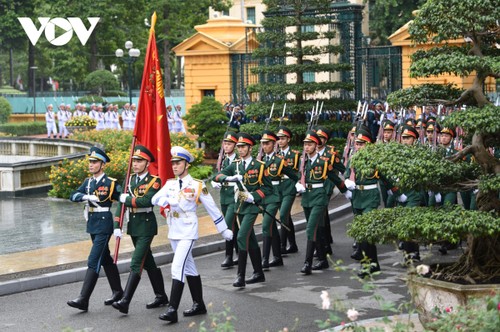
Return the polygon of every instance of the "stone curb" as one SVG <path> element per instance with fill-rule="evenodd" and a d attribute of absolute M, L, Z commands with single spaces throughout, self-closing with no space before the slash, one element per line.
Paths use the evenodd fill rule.
<path fill-rule="evenodd" d="M 81 267 L 62 271 L 42 274 L 34 277 L 29 277 L 6 281 L 0 283 L 0 296 L 12 294 L 76 282 L 83 281 L 87 268 Z M 224 240 L 219 240 L 210 242 L 197 246 L 193 249 L 193 256 L 195 257 L 223 250 L 225 246 Z M 351 204 L 347 203 L 339 207 L 335 208 L 329 210 L 330 218 L 333 220 L 351 212 Z M 173 252 L 161 252 L 154 254 L 155 260 L 158 266 L 171 263 L 173 258 Z M 131 259 L 126 259 L 118 262 L 118 268 L 121 273 L 125 273 L 130 271 L 130 263 Z M 294 222 L 296 232 L 306 229 L 306 219 L 301 219 Z M 258 242 L 262 240 L 262 233 L 260 231 L 256 234 Z M 106 276 L 102 270 L 100 276 Z"/>

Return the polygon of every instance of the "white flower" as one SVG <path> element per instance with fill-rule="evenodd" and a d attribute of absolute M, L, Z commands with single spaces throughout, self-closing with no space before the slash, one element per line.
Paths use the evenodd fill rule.
<path fill-rule="evenodd" d="M 430 271 L 430 267 L 427 265 L 421 264 L 416 267 L 416 272 L 420 275 L 427 275 Z"/>
<path fill-rule="evenodd" d="M 322 309 L 324 310 L 328 310 L 330 307 L 331 303 L 329 297 L 329 295 L 327 291 L 322 291 L 320 297 L 322 300 Z"/>
<path fill-rule="evenodd" d="M 359 316 L 359 312 L 353 308 L 347 311 L 347 316 L 351 321 L 355 321 L 357 320 Z"/>

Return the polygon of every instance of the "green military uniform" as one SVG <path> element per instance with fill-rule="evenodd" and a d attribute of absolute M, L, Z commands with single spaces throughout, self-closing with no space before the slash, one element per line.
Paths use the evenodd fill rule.
<path fill-rule="evenodd" d="M 281 204 L 279 208 L 280 212 L 280 221 L 290 229 L 290 232 L 284 227 L 280 227 L 281 253 L 296 253 L 298 250 L 295 238 L 295 231 L 293 222 L 291 219 L 291 211 L 297 192 L 295 186 L 296 180 L 284 174 L 280 180 L 279 191 L 281 194 Z M 281 150 L 277 153 L 282 156 L 288 165 L 294 172 L 298 179 L 299 151 L 292 150 L 289 146 L 285 150 Z M 279 126 L 277 134 L 278 137 L 285 136 L 291 139 L 292 133 L 286 126 Z M 287 248 L 287 239 L 290 244 L 290 248 Z"/>
<path fill-rule="evenodd" d="M 328 203 L 328 194 L 325 185 L 327 177 L 344 192 L 345 190 L 342 179 L 338 176 L 338 171 L 334 170 L 333 165 L 329 163 L 329 159 L 320 157 L 317 151 L 312 160 L 309 158 L 301 160 L 301 183 L 296 184 L 298 191 L 302 193 L 302 200 L 301 204 L 304 210 L 307 222 L 306 230 L 307 238 L 307 245 L 305 262 L 301 272 L 307 275 L 310 274 L 313 268 L 312 263 L 313 254 L 315 248 L 317 253 L 320 267 L 327 264 L 324 249 L 320 242 L 318 236 L 319 228 L 324 226 L 324 216 Z M 308 131 L 303 142 L 311 142 L 316 143 L 316 147 L 321 142 L 319 137 L 315 131 Z"/>
<path fill-rule="evenodd" d="M 283 156 L 275 154 L 273 149 L 272 153 L 263 156 L 265 167 L 264 176 L 270 180 L 273 190 L 272 194 L 265 197 L 264 202 L 264 206 L 265 212 L 263 216 L 262 228 L 263 238 L 263 259 L 262 264 L 264 268 L 283 265 L 281 254 L 281 243 L 275 219 L 277 213 L 282 201 L 282 196 L 280 190 L 281 178 L 284 175 L 296 182 L 298 179 L 297 173 L 289 166 Z M 261 142 L 275 142 L 279 139 L 273 132 L 266 130 L 262 134 Z M 274 257 L 270 262 L 269 257 L 272 245 Z"/>
<path fill-rule="evenodd" d="M 237 238 L 237 242 L 239 250 L 238 257 L 238 270 L 237 279 L 232 285 L 236 287 L 244 287 L 245 283 L 252 283 L 265 281 L 262 266 L 260 250 L 253 227 L 256 219 L 261 210 L 258 204 L 263 204 L 264 198 L 273 193 L 272 184 L 268 177 L 264 176 L 264 172 L 265 166 L 263 162 L 256 160 L 249 156 L 245 160 L 237 159 L 215 176 L 214 181 L 222 183 L 228 181 L 235 181 L 234 177 L 238 175 L 242 177 L 242 181 L 237 181 L 238 188 L 241 198 L 235 203 L 235 210 L 239 223 L 240 227 Z M 246 145 L 251 146 L 255 145 L 255 141 L 253 137 L 245 132 L 238 135 L 238 141 L 237 145 Z M 247 256 L 247 251 L 251 259 L 254 270 L 254 273 L 250 279 L 245 280 L 245 276 Z"/>
<path fill-rule="evenodd" d="M 394 207 L 395 203 L 394 198 L 393 196 L 388 194 L 389 187 L 382 181 L 379 184 L 380 188 L 380 192 L 381 194 L 384 207 Z M 388 120 L 384 120 L 383 124 L 382 122 L 383 131 L 393 131 L 393 133 L 395 129 L 395 125 L 392 121 Z M 390 141 L 386 141 L 382 140 L 382 143 L 390 143 Z"/>
<path fill-rule="evenodd" d="M 236 215 L 234 206 L 235 204 L 235 193 L 234 189 L 237 184 L 234 182 L 224 182 L 219 184 L 220 190 L 220 198 L 221 212 L 223 213 L 228 229 L 231 229 L 234 235 L 232 241 L 225 241 L 225 258 L 220 267 L 228 268 L 238 263 L 233 260 L 233 249 L 236 249 L 236 253 L 238 250 L 237 242 L 238 225 L 236 221 Z M 231 142 L 236 144 L 238 140 L 238 137 L 236 133 L 229 131 L 224 136 L 223 142 Z M 227 167 L 236 159 L 236 154 L 234 153 L 229 156 L 225 155 L 221 166 L 221 170 Z"/>
<path fill-rule="evenodd" d="M 113 303 L 113 307 L 123 313 L 128 313 L 129 305 L 134 293 L 141 278 L 143 269 L 146 269 L 154 291 L 155 297 L 154 301 L 148 304 L 146 308 L 155 308 L 168 303 L 168 298 L 165 292 L 163 278 L 161 271 L 156 264 L 151 249 L 151 244 L 158 231 L 158 226 L 155 214 L 153 210 L 152 198 L 160 189 L 162 184 L 161 179 L 148 173 L 147 164 L 141 174 L 134 174 L 129 177 L 127 194 L 122 194 L 115 215 L 115 229 L 119 229 L 122 206 L 124 205 L 128 214 L 127 232 L 131 237 L 135 249 L 133 253 L 130 266 L 131 270 L 123 296 L 119 301 Z M 148 162 L 154 162 L 154 156 L 145 146 L 137 145 L 134 149 L 133 159 L 138 160 L 145 160 Z"/>

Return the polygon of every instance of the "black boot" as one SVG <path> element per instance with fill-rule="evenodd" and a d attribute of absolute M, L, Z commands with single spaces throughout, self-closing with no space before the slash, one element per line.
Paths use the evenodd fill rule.
<path fill-rule="evenodd" d="M 201 278 L 198 274 L 198 276 L 186 276 L 193 302 L 192 308 L 184 311 L 183 314 L 185 316 L 192 316 L 199 315 L 207 313 L 206 307 L 203 300 L 202 285 Z"/>
<path fill-rule="evenodd" d="M 298 252 L 298 248 L 296 243 L 295 234 L 295 230 L 293 222 L 290 215 L 289 220 L 289 225 L 290 231 L 287 232 L 288 236 L 288 240 L 290 245 L 286 250 L 287 255 L 288 254 L 292 253 L 296 253 Z"/>
<path fill-rule="evenodd" d="M 151 284 L 155 294 L 155 298 L 154 301 L 147 304 L 146 307 L 148 309 L 156 308 L 162 306 L 167 305 L 169 301 L 165 291 L 163 278 L 162 273 L 160 268 L 151 271 L 147 271 Z"/>
<path fill-rule="evenodd" d="M 269 269 L 269 258 L 271 247 L 271 237 L 265 236 L 263 238 L 262 261 L 262 268 L 265 269 Z"/>
<path fill-rule="evenodd" d="M 281 254 L 281 243 L 280 238 L 278 232 L 275 232 L 271 239 L 271 244 L 274 258 L 269 262 L 269 266 L 272 267 L 283 266 L 283 260 Z"/>
<path fill-rule="evenodd" d="M 99 276 L 93 269 L 88 268 L 85 276 L 84 281 L 79 297 L 73 300 L 68 301 L 67 304 L 72 307 L 85 311 L 89 310 L 88 309 L 89 299 L 93 291 Z"/>
<path fill-rule="evenodd" d="M 260 250 L 257 246 L 257 248 L 251 249 L 249 250 L 249 254 L 252 264 L 254 271 L 251 277 L 250 278 L 245 280 L 246 283 L 249 284 L 257 283 L 265 281 L 265 277 L 262 268 Z"/>
<path fill-rule="evenodd" d="M 315 245 L 314 241 L 308 240 L 307 243 L 306 252 L 306 256 L 304 265 L 300 272 L 305 274 L 306 275 L 310 275 L 312 272 L 312 263 Z"/>
<path fill-rule="evenodd" d="M 288 231 L 285 227 L 281 226 L 280 231 L 280 247 L 282 255 L 286 255 L 287 253 L 287 247 Z"/>
<path fill-rule="evenodd" d="M 112 307 L 120 311 L 121 313 L 128 314 L 129 305 L 141 278 L 141 276 L 135 272 L 131 272 L 128 279 L 122 299 L 113 303 Z"/>
<path fill-rule="evenodd" d="M 119 274 L 116 264 L 107 265 L 103 266 L 107 278 L 112 291 L 112 295 L 111 298 L 105 300 L 104 303 L 106 305 L 110 305 L 117 301 L 121 299 L 123 295 L 123 291 Z"/>
<path fill-rule="evenodd" d="M 172 323 L 177 323 L 178 321 L 177 309 L 178 309 L 184 286 L 184 283 L 176 279 L 173 279 L 172 284 L 171 290 L 170 301 L 166 312 L 160 315 L 159 319 L 171 322 Z"/>
<path fill-rule="evenodd" d="M 238 268 L 237 277 L 235 281 L 233 283 L 233 287 L 244 288 L 245 286 L 245 277 L 247 258 L 247 252 L 246 250 L 242 250 L 240 249 L 238 253 Z"/>
<path fill-rule="evenodd" d="M 233 244 L 234 244 L 233 240 L 229 240 L 231 241 L 225 241 L 225 258 L 223 262 L 221 263 L 221 267 L 226 268 L 233 266 Z"/>
<path fill-rule="evenodd" d="M 232 240 L 234 244 L 235 254 L 236 252 L 236 257 L 237 258 L 233 259 L 233 266 L 237 266 L 238 264 L 238 256 L 239 250 L 237 242 L 237 238 L 236 238 L 238 230 L 236 230 L 236 233 L 233 233 L 233 240 Z"/>
<path fill-rule="evenodd" d="M 329 266 L 328 262 L 326 258 L 326 254 L 324 248 L 324 243 L 322 243 L 316 242 L 316 250 L 318 257 L 318 262 L 316 263 L 312 266 L 312 270 L 320 270 L 328 268 Z"/>

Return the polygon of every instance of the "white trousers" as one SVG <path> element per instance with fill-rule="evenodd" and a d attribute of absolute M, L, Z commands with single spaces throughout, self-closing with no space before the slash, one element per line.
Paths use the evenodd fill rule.
<path fill-rule="evenodd" d="M 185 282 L 185 276 L 195 276 L 199 275 L 195 265 L 194 259 L 192 255 L 192 249 L 195 243 L 195 240 L 174 240 L 170 240 L 174 253 L 174 255 L 172 263 L 171 268 L 172 279 L 176 279 L 182 282 Z"/>

